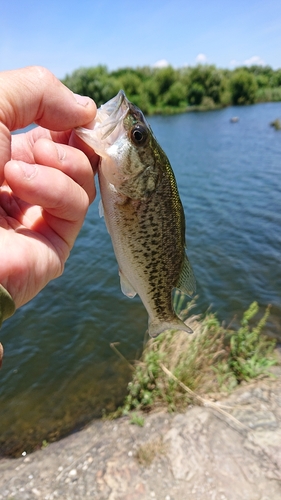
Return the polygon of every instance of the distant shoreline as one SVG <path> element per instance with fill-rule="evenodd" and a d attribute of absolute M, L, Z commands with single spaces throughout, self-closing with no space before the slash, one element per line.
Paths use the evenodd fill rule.
<path fill-rule="evenodd" d="M 260 102 L 281 102 L 281 69 L 274 70 L 268 66 L 264 67 L 259 66 L 239 67 L 232 70 L 218 68 L 214 65 L 204 65 L 189 67 L 184 67 L 176 69 L 171 66 L 160 68 L 143 67 L 135 68 L 123 68 L 113 71 L 109 71 L 106 66 L 100 65 L 95 67 L 79 68 L 61 81 L 74 92 L 89 96 L 94 99 L 98 107 L 106 102 L 116 95 L 120 89 L 124 90 L 129 100 L 139 107 L 145 115 L 180 113 L 188 111 L 204 111 L 221 108 L 232 105 L 245 105 Z"/>

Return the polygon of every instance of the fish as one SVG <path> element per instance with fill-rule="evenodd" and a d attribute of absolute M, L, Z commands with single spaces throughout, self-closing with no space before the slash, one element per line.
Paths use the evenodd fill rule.
<path fill-rule="evenodd" d="M 180 198 L 174 173 L 166 155 L 156 139 L 149 124 L 140 109 L 128 100 L 122 89 L 117 95 L 99 108 L 91 129 L 80 127 L 75 129 L 78 136 L 100 156 L 98 175 L 101 196 L 100 215 L 104 215 L 107 228 L 111 238 L 119 269 L 121 290 L 127 297 L 132 298 L 138 294 L 148 313 L 148 332 L 151 337 L 155 337 L 167 330 L 182 330 L 192 334 L 192 329 L 181 320 L 174 311 L 172 293 L 176 289 L 191 297 L 195 294 L 196 286 L 195 277 L 189 260 L 186 254 L 184 210 Z"/>

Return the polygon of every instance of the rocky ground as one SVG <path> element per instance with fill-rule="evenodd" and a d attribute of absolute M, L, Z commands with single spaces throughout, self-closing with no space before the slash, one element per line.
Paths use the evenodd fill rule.
<path fill-rule="evenodd" d="M 221 401 L 222 407 L 230 416 L 212 408 L 196 406 L 188 409 L 184 414 L 170 414 L 163 412 L 155 412 L 146 417 L 144 426 L 132 425 L 129 418 L 123 418 L 113 421 L 96 421 L 83 430 L 30 455 L 17 459 L 4 459 L 0 461 L 0 499 L 19 500 L 51 499 L 69 500 L 89 498 L 99 500 L 208 500 L 281 500 L 281 367 L 276 367 L 276 378 L 260 380 L 241 387 L 229 397 Z"/>

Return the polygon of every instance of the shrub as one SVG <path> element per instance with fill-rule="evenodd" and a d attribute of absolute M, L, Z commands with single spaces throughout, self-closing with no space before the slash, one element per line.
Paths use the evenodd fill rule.
<path fill-rule="evenodd" d="M 155 339 L 149 340 L 140 361 L 136 362 L 132 380 L 128 385 L 128 393 L 123 407 L 119 412 L 125 414 L 134 409 L 148 410 L 155 405 L 163 405 L 172 410 L 183 408 L 194 400 L 192 390 L 199 394 L 224 390 L 230 391 L 245 379 L 246 381 L 268 372 L 268 368 L 276 362 L 273 353 L 275 342 L 262 334 L 269 312 L 269 307 L 256 325 L 250 326 L 252 319 L 258 312 L 258 306 L 255 301 L 245 312 L 242 319 L 240 328 L 236 331 L 225 328 L 220 324 L 215 315 L 210 313 L 202 320 L 193 319 L 192 326 L 194 334 L 189 336 L 184 332 L 167 331 Z M 167 368 L 175 378 L 166 376 L 163 366 Z M 180 384 L 187 386 L 191 392 L 184 391 Z"/>

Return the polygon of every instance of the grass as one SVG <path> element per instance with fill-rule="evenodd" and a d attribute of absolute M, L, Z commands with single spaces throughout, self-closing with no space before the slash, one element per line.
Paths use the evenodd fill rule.
<path fill-rule="evenodd" d="M 254 378 L 268 373 L 269 367 L 276 363 L 274 356 L 275 341 L 267 337 L 262 333 L 269 314 L 269 307 L 259 321 L 253 321 L 259 310 L 257 302 L 253 302 L 244 313 L 238 330 L 227 328 L 220 324 L 214 313 L 209 313 L 200 321 L 195 316 L 189 324 L 194 330 L 193 335 L 188 335 L 184 332 L 167 331 L 155 339 L 149 340 L 144 351 L 141 359 L 135 363 L 132 380 L 128 385 L 128 393 L 123 406 L 116 414 L 127 414 L 132 410 L 141 410 L 148 411 L 158 406 L 166 407 L 171 411 L 182 410 L 191 403 L 199 403 L 195 395 L 223 392 L 230 392 L 243 381 L 248 381 Z M 133 423 L 144 425 L 137 417 L 132 416 Z M 178 309 L 181 305 L 181 298 L 176 297 Z M 173 375 L 167 377 L 168 372 Z M 189 391 L 183 389 L 188 387 Z"/>
<path fill-rule="evenodd" d="M 140 465 L 147 467 L 152 463 L 155 458 L 167 453 L 167 447 L 162 438 L 161 437 L 150 441 L 138 447 L 136 454 L 136 458 Z"/>
<path fill-rule="evenodd" d="M 130 421 L 131 424 L 137 425 L 141 427 L 143 427 L 145 423 L 145 419 L 144 419 L 143 415 L 140 415 L 136 413 L 132 413 Z"/>

